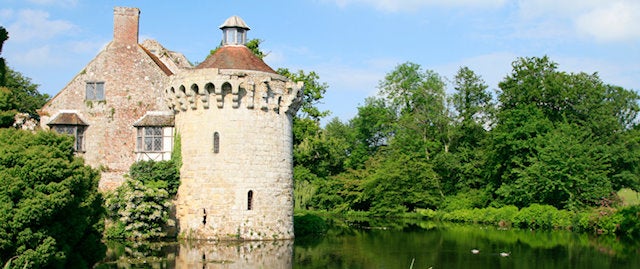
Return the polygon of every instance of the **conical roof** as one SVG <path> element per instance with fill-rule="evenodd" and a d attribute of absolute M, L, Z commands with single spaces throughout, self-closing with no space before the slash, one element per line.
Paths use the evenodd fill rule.
<path fill-rule="evenodd" d="M 277 73 L 261 59 L 255 55 L 245 46 L 221 46 L 214 54 L 209 56 L 206 60 L 199 64 L 196 69 L 212 68 L 225 69 L 252 70 L 273 73 Z"/>
<path fill-rule="evenodd" d="M 244 21 L 238 16 L 234 15 L 225 20 L 225 22 L 219 27 L 220 29 L 229 28 L 240 28 L 248 30 L 250 30 L 250 29 Z"/>

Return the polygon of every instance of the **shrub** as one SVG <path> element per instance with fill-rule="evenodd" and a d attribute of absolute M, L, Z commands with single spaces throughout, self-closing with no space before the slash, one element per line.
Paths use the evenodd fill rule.
<path fill-rule="evenodd" d="M 522 208 L 514 218 L 513 224 L 518 227 L 527 228 L 545 228 L 547 229 L 554 228 L 553 224 L 553 220 L 555 213 L 557 210 L 555 207 L 548 205 L 533 204 L 528 207 Z"/>
<path fill-rule="evenodd" d="M 180 177 L 178 169 L 174 161 L 170 160 L 171 161 L 140 161 L 133 164 L 130 168 L 130 175 L 133 179 L 141 181 L 146 186 L 157 189 L 163 189 L 167 191 L 170 196 L 175 196 L 177 192 L 180 182 Z"/>
<path fill-rule="evenodd" d="M 619 214 L 615 213 L 615 210 L 610 210 L 606 215 L 602 215 L 596 223 L 596 232 L 599 234 L 613 234 L 617 231 L 618 225 L 623 221 L 623 216 Z"/>
<path fill-rule="evenodd" d="M 294 216 L 294 229 L 296 236 L 301 236 L 299 237 L 314 235 L 321 235 L 326 233 L 328 229 L 328 225 L 324 219 L 318 216 L 313 214 L 307 213 L 307 214 L 296 216 Z"/>
<path fill-rule="evenodd" d="M 427 219 L 435 219 L 437 216 L 437 212 L 431 209 L 424 209 L 418 208 L 417 210 L 416 208 L 416 213 L 423 217 Z"/>
<path fill-rule="evenodd" d="M 84 164 L 83 160 L 74 156 L 72 137 L 44 131 L 35 133 L 12 129 L 0 129 L 0 264 L 6 263 L 13 258 L 12 264 L 24 268 L 75 268 L 90 267 L 104 256 L 105 246 L 100 241 L 102 232 L 104 211 L 102 204 L 102 197 L 98 190 L 99 175 L 97 171 Z"/>
<path fill-rule="evenodd" d="M 640 237 L 640 205 L 636 205 L 630 206 L 624 208 L 619 211 L 619 215 L 621 219 L 619 229 L 615 232 L 624 238 L 634 240 L 634 238 Z"/>
<path fill-rule="evenodd" d="M 141 181 L 133 179 L 128 179 L 125 183 L 112 192 L 107 195 L 106 204 L 110 219 L 115 222 L 108 227 L 105 236 L 110 237 L 133 239 L 151 239 L 165 237 L 166 235 L 162 230 L 169 220 L 169 212 L 171 204 L 168 192 L 163 189 L 157 189 L 145 186 Z"/>

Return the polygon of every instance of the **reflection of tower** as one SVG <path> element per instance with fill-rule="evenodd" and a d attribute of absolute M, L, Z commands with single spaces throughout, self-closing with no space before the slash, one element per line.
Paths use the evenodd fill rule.
<path fill-rule="evenodd" d="M 176 204 L 176 212 L 181 236 L 200 239 L 245 239 L 256 240 L 293 238 L 292 120 L 301 102 L 302 83 L 294 83 L 278 74 L 250 51 L 245 45 L 248 27 L 240 17 L 232 16 L 220 27 L 223 32 L 223 46 L 194 69 L 186 70 L 170 77 L 165 92 L 169 106 L 175 113 L 175 126 L 180 137 L 182 158 L 181 183 Z"/>
<path fill-rule="evenodd" d="M 187 240 L 181 241 L 175 256 L 175 263 L 172 268 L 240 268 L 244 269 L 249 268 L 285 268 L 290 269 L 293 265 L 293 254 L 294 240 L 282 240 L 274 242 L 255 241 L 237 242 L 216 242 L 197 240 Z"/>

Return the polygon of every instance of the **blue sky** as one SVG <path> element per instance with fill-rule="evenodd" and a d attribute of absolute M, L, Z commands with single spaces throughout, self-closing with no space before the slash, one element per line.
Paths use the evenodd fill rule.
<path fill-rule="evenodd" d="M 640 0 L 384 0 L 194 1 L 139 0 L 135 1 L 79 0 L 0 0 L 0 24 L 9 30 L 10 39 L 5 43 L 2 54 L 12 68 L 31 78 L 41 92 L 55 95 L 112 39 L 114 6 L 140 7 L 140 40 L 156 39 L 168 49 L 181 52 L 193 63 L 202 62 L 209 52 L 219 44 L 221 36 L 218 26 L 232 15 L 240 15 L 251 28 L 247 37 L 263 39 L 261 49 L 269 54 L 264 60 L 273 68 L 285 67 L 294 70 L 314 71 L 330 86 L 320 107 L 332 112 L 330 117 L 338 117 L 344 121 L 351 119 L 366 97 L 376 95 L 378 82 L 397 65 L 410 60 L 451 80 L 460 66 L 467 66 L 482 76 L 491 89 L 497 89 L 498 82 L 511 71 L 511 62 L 517 58 L 548 55 L 563 71 L 598 73 L 605 82 L 640 91 Z"/>

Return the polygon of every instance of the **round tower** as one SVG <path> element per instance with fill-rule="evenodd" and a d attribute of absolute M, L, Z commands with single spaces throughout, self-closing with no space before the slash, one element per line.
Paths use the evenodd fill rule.
<path fill-rule="evenodd" d="M 292 117 L 300 106 L 303 86 L 301 82 L 295 83 L 278 74 L 244 46 L 249 28 L 240 17 L 233 16 L 220 26 L 223 32 L 223 46 L 194 69 L 187 70 L 171 76 L 165 90 L 168 104 L 175 114 L 175 127 L 180 138 L 182 159 L 181 182 L 176 203 L 176 215 L 181 236 L 189 238 L 222 240 L 226 239 L 259 240 L 288 239 L 293 238 L 293 177 L 292 144 Z"/>

